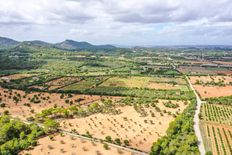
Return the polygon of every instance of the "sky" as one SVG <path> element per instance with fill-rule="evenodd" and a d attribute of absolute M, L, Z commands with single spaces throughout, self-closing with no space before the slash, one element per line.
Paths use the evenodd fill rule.
<path fill-rule="evenodd" d="M 41 40 L 53 43 L 62 41 L 66 39 L 71 39 L 79 41 L 87 41 L 94 44 L 133 45 L 149 45 L 153 46 L 158 45 L 232 45 L 232 0 L 0 0 L 0 36 L 9 37 L 20 41 L 27 40 Z"/>

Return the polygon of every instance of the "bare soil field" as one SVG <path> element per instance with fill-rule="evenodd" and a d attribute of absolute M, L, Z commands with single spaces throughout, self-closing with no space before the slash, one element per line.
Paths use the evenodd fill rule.
<path fill-rule="evenodd" d="M 180 71 L 181 73 L 190 74 L 204 74 L 217 75 L 221 74 L 226 75 L 230 75 L 232 74 L 232 70 L 221 68 L 210 68 L 206 67 L 190 66 L 179 66 L 181 67 L 177 68 L 179 72 Z"/>
<path fill-rule="evenodd" d="M 118 155 L 120 154 L 127 155 L 132 155 L 132 153 L 116 148 L 109 146 L 108 150 L 104 148 L 103 144 L 86 140 L 80 139 L 81 138 L 72 137 L 68 135 L 63 135 L 57 134 L 51 137 L 54 137 L 50 140 L 49 136 L 39 139 L 38 145 L 31 149 L 26 151 L 21 152 L 20 155 L 24 155 L 28 153 L 32 155 L 57 155 L 61 154 L 68 155 Z"/>
<path fill-rule="evenodd" d="M 232 95 L 232 84 L 231 86 L 232 81 L 232 77 L 230 76 L 190 76 L 190 80 L 193 85 L 194 89 L 195 88 L 202 98 L 208 98 L 215 97 L 228 96 Z"/>
<path fill-rule="evenodd" d="M 227 154 L 226 155 L 232 154 L 232 127 L 227 125 L 223 125 L 215 123 L 204 122 L 204 130 L 206 137 L 204 137 L 204 140 L 210 142 L 209 145 L 211 146 L 206 146 L 212 149 L 213 155 Z"/>
<path fill-rule="evenodd" d="M 213 81 L 217 83 L 218 82 L 223 81 L 223 83 L 227 85 L 231 83 L 232 83 L 232 76 L 190 76 L 190 79 L 191 83 L 195 84 L 197 81 L 203 81 L 201 82 L 206 83 L 213 82 Z"/>
<path fill-rule="evenodd" d="M 172 114 L 178 114 L 182 112 L 187 106 L 181 101 L 172 101 L 172 103 L 178 103 L 179 107 L 177 108 L 167 108 L 164 104 L 168 100 L 159 100 L 159 103 L 156 103 L 159 110 L 153 107 L 149 107 L 144 106 L 138 107 L 129 106 L 117 107 L 122 112 L 118 115 L 106 114 L 101 114 L 101 113 L 90 115 L 92 116 L 70 119 L 62 120 L 60 123 L 62 129 L 70 131 L 79 133 L 80 134 L 84 134 L 88 133 L 97 138 L 104 140 L 106 136 L 111 136 L 113 140 L 119 138 L 123 144 L 123 140 L 128 140 L 131 147 L 136 148 L 143 151 L 149 152 L 152 145 L 154 141 L 161 137 L 165 135 L 170 122 L 176 118 Z"/>
<path fill-rule="evenodd" d="M 206 98 L 219 97 L 224 96 L 228 96 L 232 95 L 232 86 L 226 86 L 222 87 L 218 86 L 207 86 L 195 85 L 193 86 L 204 100 Z"/>
<path fill-rule="evenodd" d="M 34 116 L 35 114 L 40 112 L 45 109 L 51 108 L 55 106 L 62 107 L 69 107 L 70 103 L 75 104 L 80 104 L 82 105 L 91 103 L 99 100 L 108 98 L 113 100 L 119 98 L 117 97 L 103 97 L 95 95 L 77 95 L 67 96 L 67 95 L 62 98 L 61 99 L 61 94 L 55 93 L 41 93 L 37 92 L 25 93 L 24 91 L 16 90 L 11 90 L 5 89 L 0 87 L 0 101 L 5 104 L 5 108 L 0 108 L 0 113 L 4 112 L 4 111 L 8 110 L 10 114 L 14 117 L 16 117 L 24 120 L 30 116 Z M 69 103 L 66 103 L 68 99 Z"/>

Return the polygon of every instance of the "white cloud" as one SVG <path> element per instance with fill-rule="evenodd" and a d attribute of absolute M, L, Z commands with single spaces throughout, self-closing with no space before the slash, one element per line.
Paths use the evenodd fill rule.
<path fill-rule="evenodd" d="M 231 0 L 219 0 L 215 1 L 209 0 L 133 0 L 125 0 L 121 1 L 117 0 L 19 0 L 0 0 L 0 35 L 7 36 L 21 40 L 38 39 L 54 42 L 63 40 L 67 38 L 81 40 L 85 40 L 97 43 L 134 44 L 156 44 L 181 43 L 181 41 L 192 43 L 195 40 L 206 44 L 215 43 L 215 35 L 218 42 L 229 44 L 232 40 L 228 35 L 231 35 L 232 17 L 232 4 Z M 209 38 L 200 38 L 202 33 Z M 214 40 L 209 39 L 214 37 Z"/>

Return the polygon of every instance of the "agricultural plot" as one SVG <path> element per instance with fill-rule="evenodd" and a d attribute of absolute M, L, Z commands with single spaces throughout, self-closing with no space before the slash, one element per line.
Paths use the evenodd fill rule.
<path fill-rule="evenodd" d="M 212 86 L 221 86 L 232 85 L 232 76 L 190 76 L 190 79 L 191 83 L 195 84 L 196 85 Z"/>
<path fill-rule="evenodd" d="M 11 74 L 13 75 L 3 76 L 0 78 L 0 81 L 4 81 L 9 82 L 12 80 L 18 80 L 18 79 L 30 77 L 36 75 L 34 74 Z"/>
<path fill-rule="evenodd" d="M 19 155 L 31 154 L 36 155 L 41 154 L 48 155 L 46 154 L 56 155 L 60 154 L 69 155 L 95 155 L 93 154 L 100 155 L 109 155 L 107 154 L 114 155 L 122 154 L 125 155 L 132 155 L 130 154 L 138 155 L 134 153 L 133 153 L 120 149 L 112 147 L 102 143 L 86 140 L 67 135 L 60 135 L 56 134 L 39 139 L 38 144 L 38 145 L 26 151 L 22 151 Z"/>
<path fill-rule="evenodd" d="M 232 77 L 230 76 L 191 76 L 190 79 L 191 83 L 192 83 L 194 88 L 195 88 L 202 98 L 210 98 L 215 97 L 228 96 L 232 95 Z"/>
<path fill-rule="evenodd" d="M 82 80 L 81 81 L 70 85 L 61 89 L 61 90 L 66 91 L 79 91 L 81 92 L 86 90 L 89 89 L 96 87 L 98 85 L 108 78 L 109 77 L 102 76 L 98 76 L 100 77 L 86 77 Z"/>
<path fill-rule="evenodd" d="M 164 90 L 146 89 L 135 88 L 117 87 L 105 87 L 100 86 L 96 87 L 87 91 L 87 93 L 92 94 L 105 95 L 122 96 L 141 97 L 147 98 L 151 97 L 156 98 L 167 99 L 186 100 L 188 100 L 194 98 L 194 94 L 193 93 L 189 91 L 173 90 Z"/>
<path fill-rule="evenodd" d="M 230 61 L 212 61 L 215 63 L 223 65 L 232 65 L 232 62 Z"/>
<path fill-rule="evenodd" d="M 203 120 L 208 121 L 219 122 L 217 123 L 223 124 L 232 125 L 232 107 L 228 105 L 224 105 L 210 104 L 204 103 L 201 108 L 202 112 L 201 115 L 202 113 Z"/>
<path fill-rule="evenodd" d="M 113 99 L 118 97 L 107 97 L 101 96 L 103 97 L 92 95 L 76 95 L 72 94 L 68 95 L 64 95 L 56 93 L 43 93 L 35 92 L 27 93 L 23 91 L 17 90 L 12 90 L 0 88 L 0 102 L 1 104 L 0 113 L 4 113 L 6 111 L 14 117 L 17 118 L 21 118 L 19 119 L 25 120 L 32 116 L 34 117 L 36 114 L 41 112 L 42 110 L 55 107 L 61 107 L 66 108 L 71 106 L 72 105 L 83 105 L 98 101 L 104 99 L 108 99 L 106 98 Z"/>
<path fill-rule="evenodd" d="M 173 90 L 173 89 L 176 90 L 178 89 L 184 91 L 188 91 L 188 87 L 185 85 L 186 83 L 184 79 L 180 78 L 176 78 L 158 77 L 141 77 L 132 76 L 128 77 L 112 77 L 101 84 L 100 87 L 117 87 L 136 88 L 143 88 L 154 89 Z"/>
<path fill-rule="evenodd" d="M 210 142 L 209 145 L 211 146 L 206 146 L 207 148 L 211 148 L 212 150 L 213 155 L 228 155 L 232 154 L 232 127 L 230 126 L 223 125 L 211 123 L 204 123 L 204 131 L 203 131 L 205 134 L 204 141 Z"/>
<path fill-rule="evenodd" d="M 57 78 L 57 76 L 48 74 L 43 74 L 41 75 L 37 75 L 23 78 L 12 80 L 8 82 L 4 83 L 0 83 L 3 87 L 11 88 L 22 89 L 26 89 L 31 86 L 34 85 L 36 85 L 44 83 L 53 79 Z"/>
<path fill-rule="evenodd" d="M 180 85 L 184 85 L 188 83 L 186 81 L 183 77 L 179 76 L 181 77 L 176 76 L 178 77 L 172 77 L 160 76 L 156 76 L 158 77 L 153 77 L 152 82 L 163 83 L 170 83 Z"/>
<path fill-rule="evenodd" d="M 150 77 L 111 77 L 111 78 L 102 83 L 100 86 L 107 87 L 123 87 L 134 88 L 132 87 L 142 88 L 146 87 L 148 83 L 152 78 Z"/>
<path fill-rule="evenodd" d="M 231 75 L 232 73 L 232 71 L 228 69 L 224 68 L 215 68 L 217 67 L 212 68 L 208 67 L 192 66 L 181 66 L 177 68 L 179 72 L 186 74 L 195 75 Z"/>
<path fill-rule="evenodd" d="M 204 129 L 202 131 L 205 145 L 207 149 L 208 150 L 212 151 L 214 155 L 225 154 L 232 154 L 232 124 L 232 112 L 231 101 L 231 97 L 220 97 L 216 98 L 213 98 L 207 99 L 205 103 L 202 104 L 200 117 L 202 121 L 201 122 L 202 126 Z"/>
<path fill-rule="evenodd" d="M 187 106 L 184 102 L 180 101 L 172 101 L 172 105 L 179 105 L 176 107 L 168 107 L 167 100 L 159 100 L 159 102 L 152 106 L 148 104 L 144 105 L 135 104 L 134 106 L 127 106 L 120 104 L 111 110 L 109 109 L 107 113 L 98 113 L 90 115 L 86 117 L 79 117 L 71 119 L 62 120 L 60 123 L 61 128 L 67 130 L 71 131 L 75 133 L 87 135 L 91 135 L 91 137 L 95 137 L 103 140 L 107 140 L 106 136 L 110 142 L 116 140 L 118 144 L 123 144 L 126 139 L 129 143 L 130 147 L 144 151 L 149 152 L 152 145 L 154 141 L 161 137 L 165 135 L 170 122 L 174 120 L 176 116 L 182 112 Z M 116 113 L 112 114 L 113 110 Z"/>
<path fill-rule="evenodd" d="M 62 78 L 58 78 L 42 84 L 33 86 L 30 88 L 35 88 L 43 90 L 53 90 L 57 89 L 62 88 L 68 85 L 81 81 L 81 78 L 77 77 L 60 77 Z"/>
<path fill-rule="evenodd" d="M 228 96 L 232 95 L 232 86 L 226 86 L 222 87 L 218 86 L 206 86 L 198 85 L 194 85 L 194 87 L 203 99 L 208 98 L 220 97 L 224 96 Z"/>

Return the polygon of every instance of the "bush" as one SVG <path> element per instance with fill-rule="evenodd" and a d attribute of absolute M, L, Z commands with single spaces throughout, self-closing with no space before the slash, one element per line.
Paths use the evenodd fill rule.
<path fill-rule="evenodd" d="M 108 144 L 104 143 L 103 147 L 105 148 L 103 149 L 109 150 L 109 148 Z"/>

